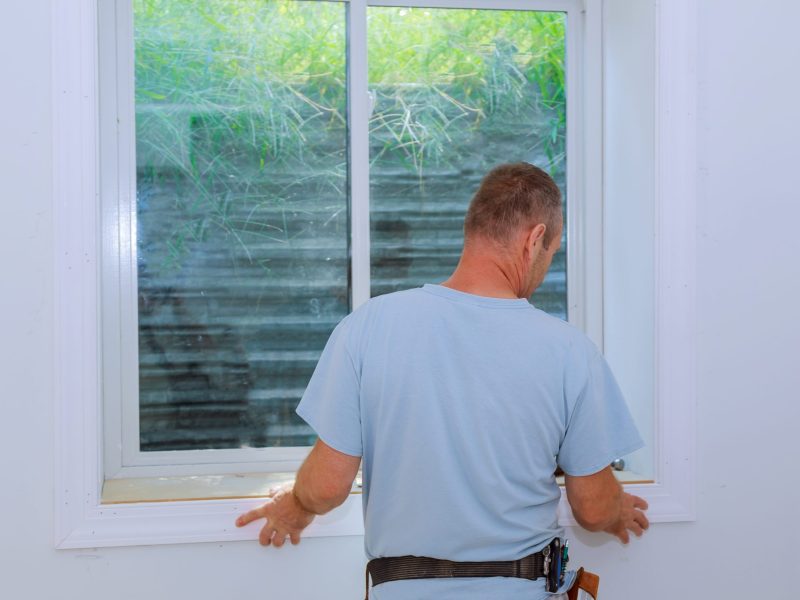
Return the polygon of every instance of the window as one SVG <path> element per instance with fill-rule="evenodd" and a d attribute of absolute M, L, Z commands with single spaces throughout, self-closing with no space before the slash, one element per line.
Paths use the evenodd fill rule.
<path fill-rule="evenodd" d="M 585 243 L 569 234 L 579 160 L 568 153 L 568 134 L 578 137 L 579 120 L 569 121 L 578 59 L 567 65 L 568 40 L 578 35 L 575 1 L 544 10 L 541 2 L 512 3 L 516 10 L 473 2 L 450 2 L 447 8 L 431 8 L 424 2 L 365 6 L 365 28 L 352 27 L 350 3 L 313 0 L 222 0 L 214 3 L 167 0 L 123 0 L 101 7 L 100 22 L 116 23 L 117 36 L 101 38 L 101 167 L 104 244 L 104 310 L 106 477 L 295 469 L 315 437 L 294 411 L 327 338 L 338 321 L 369 297 L 445 279 L 457 264 L 461 249 L 463 216 L 472 193 L 489 167 L 521 159 L 548 168 L 564 193 L 567 226 L 548 278 L 531 300 L 558 317 L 579 320 L 584 303 L 567 282 L 582 280 L 582 269 L 567 270 L 567 254 L 583 251 Z"/>
<path fill-rule="evenodd" d="M 103 483 L 111 477 L 292 470 L 305 451 L 302 447 L 209 448 L 174 450 L 141 450 L 139 424 L 139 372 L 139 329 L 138 285 L 136 212 L 137 158 L 133 1 L 53 3 L 53 128 L 57 314 L 54 359 L 57 367 L 55 439 L 56 517 L 55 545 L 62 548 L 247 539 L 249 533 L 230 529 L 230 517 L 257 502 L 232 498 L 183 502 L 105 505 L 101 498 Z M 602 232 L 590 225 L 602 222 L 604 209 L 603 160 L 610 160 L 614 149 L 603 135 L 604 103 L 597 101 L 615 91 L 604 88 L 603 74 L 613 67 L 601 41 L 625 10 L 618 0 L 432 0 L 422 3 L 400 0 L 298 3 L 307 15 L 319 9 L 323 15 L 345 14 L 348 33 L 346 62 L 348 115 L 363 115 L 347 121 L 347 265 L 347 310 L 370 297 L 385 276 L 371 270 L 370 256 L 380 257 L 380 243 L 402 245 L 403 235 L 417 235 L 425 221 L 414 216 L 405 225 L 380 225 L 371 231 L 368 205 L 379 211 L 381 198 L 370 198 L 373 154 L 369 119 L 393 110 L 392 98 L 408 101 L 399 93 L 390 96 L 367 66 L 369 20 L 384 11 L 408 9 L 455 10 L 494 9 L 493 16 L 515 9 L 565 14 L 566 150 L 565 177 L 568 205 L 566 288 L 568 318 L 602 343 L 604 285 Z M 694 103 L 693 70 L 696 14 L 691 0 L 675 0 L 655 10 L 653 172 L 653 353 L 655 402 L 652 406 L 654 483 L 632 485 L 631 490 L 649 500 L 652 522 L 693 519 L 693 335 Z M 252 111 L 244 105 L 225 120 L 221 115 L 199 114 L 199 121 L 165 121 L 150 137 L 168 145 L 181 138 L 169 128 L 188 127 L 195 147 L 232 151 L 230 130 L 246 127 Z M 359 503 L 352 500 L 312 526 L 307 535 L 349 535 L 361 531 Z M 402 265 L 375 265 L 403 269 L 409 283 L 420 274 L 412 262 Z M 189 242 L 203 242 L 203 227 L 185 230 Z M 161 158 L 140 174 L 156 182 Z M 164 102 L 158 91 L 141 105 Z M 245 165 L 256 173 L 261 160 L 250 158 Z M 343 175 L 335 169 L 328 174 L 327 184 Z M 156 239 L 151 248 L 166 247 L 166 239 Z M 180 154 L 168 158 L 183 165 Z M 615 319 L 627 316 L 615 307 Z M 207 66 L 207 55 L 196 60 Z"/>
<path fill-rule="evenodd" d="M 446 279 L 457 264 L 461 252 L 463 219 L 470 197 L 487 171 L 500 163 L 525 160 L 549 170 L 567 199 L 567 125 L 566 52 L 567 16 L 562 12 L 381 7 L 368 7 L 368 40 L 369 88 L 374 107 L 370 121 L 370 164 L 371 270 L 372 296 Z M 562 318 L 567 319 L 566 234 L 546 282 L 531 299 L 537 306 Z"/>
<path fill-rule="evenodd" d="M 138 437 L 122 445 L 135 447 L 130 460 L 147 461 L 185 450 L 311 446 L 313 434 L 293 412 L 323 345 L 336 323 L 348 313 L 348 158 L 346 44 L 346 4 L 329 2 L 253 1 L 192 2 L 169 0 L 134 0 L 133 5 L 135 72 L 136 204 L 129 209 L 136 222 L 135 258 L 136 289 L 123 292 L 138 297 L 138 403 L 133 385 L 126 400 L 138 405 Z"/>

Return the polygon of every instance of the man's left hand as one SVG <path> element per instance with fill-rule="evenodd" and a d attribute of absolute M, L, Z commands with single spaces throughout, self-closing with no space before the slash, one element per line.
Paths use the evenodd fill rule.
<path fill-rule="evenodd" d="M 300 534 L 313 520 L 315 515 L 302 507 L 293 492 L 294 483 L 289 483 L 274 490 L 270 490 L 269 499 L 265 504 L 240 516 L 236 521 L 236 527 L 242 527 L 256 520 L 263 518 L 267 520 L 259 535 L 259 543 L 263 546 L 273 545 L 277 547 L 283 546 L 288 536 L 294 546 L 300 542 Z"/>

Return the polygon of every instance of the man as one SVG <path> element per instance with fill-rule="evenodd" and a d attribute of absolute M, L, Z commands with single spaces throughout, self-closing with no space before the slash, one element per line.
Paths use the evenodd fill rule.
<path fill-rule="evenodd" d="M 629 530 L 639 536 L 648 526 L 645 501 L 623 492 L 610 470 L 610 462 L 643 446 L 614 378 L 598 350 L 579 330 L 533 307 L 527 300 L 542 282 L 562 237 L 561 193 L 549 175 L 530 164 L 522 163 L 499 166 L 486 176 L 471 203 L 465 221 L 465 243 L 460 263 L 446 282 L 374 298 L 345 318 L 332 333 L 297 411 L 320 436 L 292 485 L 278 490 L 267 504 L 240 517 L 238 526 L 266 517 L 259 542 L 281 547 L 288 536 L 294 544 L 315 515 L 329 511 L 345 501 L 363 458 L 365 545 L 368 558 L 413 556 L 462 562 L 512 561 L 541 552 L 556 538 L 564 538 L 555 511 L 561 494 L 553 473 L 559 465 L 566 474 L 567 496 L 577 521 L 588 530 L 609 532 L 627 544 Z M 394 579 L 372 586 L 371 597 L 379 599 L 549 599 L 544 578 L 493 577 Z M 570 586 L 570 577 L 557 593 Z"/>

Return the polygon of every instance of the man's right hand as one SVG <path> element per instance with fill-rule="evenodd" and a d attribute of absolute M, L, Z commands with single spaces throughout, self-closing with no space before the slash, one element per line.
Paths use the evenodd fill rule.
<path fill-rule="evenodd" d="M 630 541 L 629 530 L 639 537 L 649 526 L 649 522 L 644 512 L 648 507 L 647 502 L 641 498 L 624 492 L 622 487 L 615 477 L 610 467 L 606 468 L 592 475 L 578 476 L 565 475 L 567 498 L 571 506 L 574 517 L 581 526 L 590 531 L 604 531 L 617 537 L 622 543 L 626 544 Z"/>
<path fill-rule="evenodd" d="M 603 530 L 617 537 L 624 545 L 630 542 L 629 531 L 633 532 L 639 538 L 649 527 L 649 521 L 644 512 L 648 507 L 648 503 L 643 499 L 637 496 L 623 492 L 621 499 L 621 504 L 620 513 L 617 521 L 607 528 Z"/>

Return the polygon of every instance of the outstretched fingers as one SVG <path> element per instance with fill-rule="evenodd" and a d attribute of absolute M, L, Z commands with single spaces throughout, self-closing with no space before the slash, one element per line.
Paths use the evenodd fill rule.
<path fill-rule="evenodd" d="M 235 521 L 236 527 L 243 527 L 255 521 L 265 519 L 258 536 L 259 543 L 263 546 L 283 547 L 288 539 L 295 545 L 299 544 L 302 531 L 314 517 L 299 509 L 296 504 L 292 502 L 293 496 L 285 488 L 270 489 L 267 502 L 256 508 L 240 515 Z"/>
<path fill-rule="evenodd" d="M 241 527 L 246 525 L 254 521 L 263 518 L 267 518 L 264 512 L 264 508 L 263 506 L 249 511 L 243 514 L 238 517 L 235 523 L 237 527 Z"/>
<path fill-rule="evenodd" d="M 648 518 L 643 512 L 637 511 L 634 516 L 634 520 L 643 530 L 647 530 L 650 524 Z"/>
<path fill-rule="evenodd" d="M 277 547 L 281 547 L 285 544 L 286 540 L 289 536 L 289 532 L 286 530 L 279 527 L 275 529 L 275 532 L 272 539 L 273 546 Z"/>
<path fill-rule="evenodd" d="M 647 501 L 640 497 L 631 494 L 630 496 L 633 502 L 632 507 L 641 510 L 647 510 L 649 507 Z"/>
<path fill-rule="evenodd" d="M 275 533 L 275 529 L 269 522 L 263 526 L 259 534 L 259 543 L 263 546 L 268 546 L 272 543 L 274 534 Z"/>

